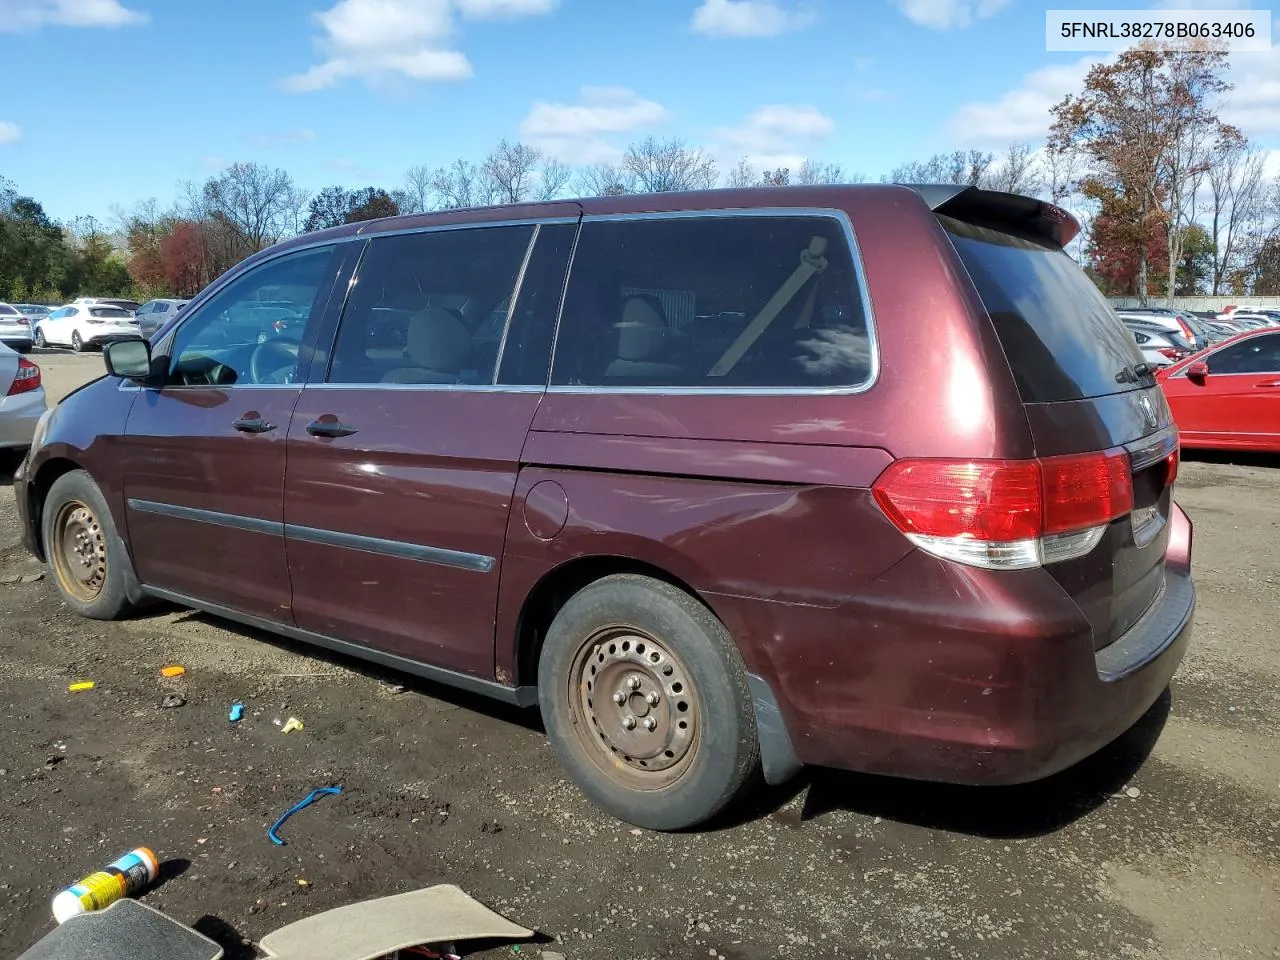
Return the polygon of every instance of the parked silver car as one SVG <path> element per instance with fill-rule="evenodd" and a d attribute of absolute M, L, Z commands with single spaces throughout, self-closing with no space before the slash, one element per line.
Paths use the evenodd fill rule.
<path fill-rule="evenodd" d="M 31 321 L 16 308 L 8 303 L 0 303 L 0 343 L 19 352 L 26 352 L 31 349 L 33 341 Z"/>
<path fill-rule="evenodd" d="M 46 410 L 46 397 L 41 381 L 41 372 L 38 365 L 0 343 L 0 455 L 15 450 L 25 451 L 31 444 L 38 422 Z"/>
<path fill-rule="evenodd" d="M 158 298 L 145 303 L 136 310 L 135 317 L 139 321 L 140 332 L 144 338 L 149 338 L 170 319 L 186 306 L 187 300 L 164 298 Z"/>

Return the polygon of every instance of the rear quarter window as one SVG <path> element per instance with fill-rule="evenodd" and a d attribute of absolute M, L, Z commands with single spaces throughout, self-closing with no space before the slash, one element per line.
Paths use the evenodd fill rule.
<path fill-rule="evenodd" d="M 854 258 L 842 224 L 832 216 L 708 216 L 588 221 L 583 225 L 571 271 L 553 360 L 552 383 L 560 386 L 806 389 L 859 387 L 868 383 L 874 370 L 869 326 Z"/>
<path fill-rule="evenodd" d="M 1086 399 L 1150 386 L 1149 382 L 1126 382 L 1117 376 L 1144 360 L 1136 342 L 1093 283 L 1061 248 L 1045 240 L 939 216 L 993 323 L 1024 402 L 1050 402 Z"/>

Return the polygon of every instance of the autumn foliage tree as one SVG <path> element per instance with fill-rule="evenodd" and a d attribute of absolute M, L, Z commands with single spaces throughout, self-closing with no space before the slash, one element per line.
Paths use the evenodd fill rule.
<path fill-rule="evenodd" d="M 1174 294 L 1183 238 L 1198 185 L 1209 168 L 1212 145 L 1235 132 L 1216 116 L 1217 100 L 1232 87 L 1223 76 L 1229 64 L 1223 51 L 1194 49 L 1168 50 L 1140 47 L 1122 53 L 1114 62 L 1095 65 L 1088 73 L 1082 93 L 1068 96 L 1053 108 L 1051 149 L 1079 154 L 1089 170 L 1080 182 L 1080 191 L 1099 205 L 1093 245 L 1101 261 L 1122 260 L 1128 250 L 1135 259 L 1135 294 L 1145 301 L 1151 289 L 1157 247 L 1162 247 L 1163 275 L 1168 297 Z M 1115 243 L 1122 249 L 1110 250 L 1105 245 Z"/>

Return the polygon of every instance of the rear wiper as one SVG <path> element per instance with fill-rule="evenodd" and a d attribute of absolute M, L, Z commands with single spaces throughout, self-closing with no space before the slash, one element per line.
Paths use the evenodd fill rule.
<path fill-rule="evenodd" d="M 1132 383 L 1153 376 L 1158 368 L 1151 364 L 1144 362 L 1125 367 L 1114 376 L 1117 383 Z"/>

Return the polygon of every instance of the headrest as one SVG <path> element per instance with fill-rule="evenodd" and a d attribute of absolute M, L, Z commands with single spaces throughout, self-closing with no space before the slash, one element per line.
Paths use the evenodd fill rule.
<path fill-rule="evenodd" d="M 454 313 L 440 307 L 428 307 L 410 317 L 408 325 L 406 352 L 410 360 L 416 365 L 429 370 L 455 371 L 463 362 L 471 350 L 471 337 L 465 325 Z"/>
<path fill-rule="evenodd" d="M 627 361 L 645 361 L 653 359 L 659 355 L 665 342 L 667 327 L 664 318 L 652 301 L 645 297 L 633 296 L 625 302 L 621 321 L 614 327 L 618 332 L 618 358 Z"/>

